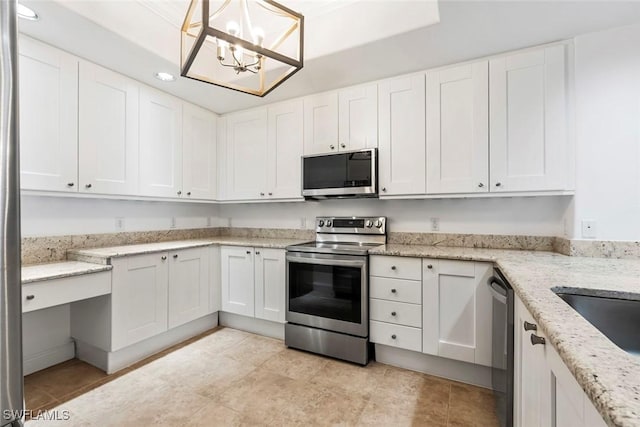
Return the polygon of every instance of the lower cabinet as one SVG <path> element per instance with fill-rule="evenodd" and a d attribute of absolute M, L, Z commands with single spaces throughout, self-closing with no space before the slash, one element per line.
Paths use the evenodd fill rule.
<path fill-rule="evenodd" d="M 491 366 L 491 347 L 492 297 L 487 283 L 493 272 L 492 264 L 479 262 L 448 260 L 423 259 L 423 352 L 429 354 L 481 365 Z"/>
<path fill-rule="evenodd" d="M 209 264 L 207 248 L 192 248 L 170 253 L 169 266 L 169 278 L 168 327 L 173 328 L 209 314 Z"/>
<path fill-rule="evenodd" d="M 220 248 L 221 270 L 222 274 L 221 285 L 222 301 L 221 305 L 222 311 L 281 323 L 285 323 L 285 292 L 286 286 L 285 263 L 285 250 L 281 249 L 225 246 Z"/>
<path fill-rule="evenodd" d="M 604 427 L 606 424 L 558 354 L 547 340 L 546 336 L 538 327 L 534 319 L 520 300 L 516 298 L 515 310 L 514 357 L 514 422 L 516 427 Z"/>

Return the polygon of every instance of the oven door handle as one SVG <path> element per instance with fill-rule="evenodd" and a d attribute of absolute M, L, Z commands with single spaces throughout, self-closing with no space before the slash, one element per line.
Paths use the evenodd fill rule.
<path fill-rule="evenodd" d="M 367 264 L 365 260 L 350 260 L 338 259 L 316 258 L 308 258 L 304 257 L 294 256 L 287 255 L 286 260 L 290 262 L 305 264 L 326 265 L 334 266 L 357 267 L 361 267 Z"/>

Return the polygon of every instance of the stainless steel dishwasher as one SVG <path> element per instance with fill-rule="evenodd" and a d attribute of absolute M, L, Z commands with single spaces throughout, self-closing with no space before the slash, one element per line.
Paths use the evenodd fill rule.
<path fill-rule="evenodd" d="M 493 277 L 487 282 L 493 296 L 492 303 L 492 385 L 496 402 L 496 411 L 501 427 L 513 427 L 514 377 L 514 294 L 512 288 L 499 269 L 495 268 Z"/>

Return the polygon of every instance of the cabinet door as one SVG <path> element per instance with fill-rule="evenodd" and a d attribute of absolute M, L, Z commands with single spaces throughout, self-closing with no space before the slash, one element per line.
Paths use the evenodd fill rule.
<path fill-rule="evenodd" d="M 490 171 L 491 191 L 526 191 L 563 190 L 565 185 L 567 145 L 566 82 L 566 47 L 561 45 L 504 56 L 490 61 L 490 154 L 491 166 Z"/>
<path fill-rule="evenodd" d="M 425 77 L 423 74 L 383 81 L 379 85 L 379 181 L 380 195 L 401 195 L 424 194 L 426 189 L 425 160 Z"/>
<path fill-rule="evenodd" d="M 132 195 L 138 193 L 138 160 L 139 138 L 138 126 L 139 88 L 137 83 L 123 76 L 88 62 L 81 61 L 79 71 L 79 191 L 89 193 Z"/>
<path fill-rule="evenodd" d="M 209 256 L 207 248 L 193 248 L 170 252 L 169 257 L 170 266 L 169 276 L 168 327 L 172 328 L 189 322 L 206 315 L 209 310 Z"/>
<path fill-rule="evenodd" d="M 182 102 L 178 99 L 162 92 L 143 86 L 140 91 L 140 155 L 139 162 L 140 184 L 140 194 L 144 196 L 171 197 L 179 197 L 182 193 Z"/>
<path fill-rule="evenodd" d="M 436 260 L 423 259 L 423 352 L 444 357 L 487 366 L 491 366 L 491 315 L 492 303 L 490 291 L 486 283 L 492 273 L 492 264 L 463 261 Z"/>
<path fill-rule="evenodd" d="M 222 311 L 254 317 L 254 253 L 253 248 L 247 247 L 231 247 L 223 246 L 220 250 L 221 255 L 222 287 Z"/>
<path fill-rule="evenodd" d="M 226 165 L 227 170 L 226 195 L 228 200 L 258 200 L 267 198 L 266 180 L 267 174 L 267 109 L 262 109 L 249 111 L 227 116 Z"/>
<path fill-rule="evenodd" d="M 268 108 L 268 149 L 267 160 L 268 182 L 268 197 L 275 199 L 301 198 L 301 158 L 303 151 L 303 104 L 301 100 L 279 104 Z"/>
<path fill-rule="evenodd" d="M 285 250 L 277 249 L 255 248 L 255 317 L 276 322 L 285 323 L 285 295 L 286 291 L 285 260 Z"/>
<path fill-rule="evenodd" d="M 312 96 L 304 99 L 304 155 L 338 152 L 338 97 L 337 93 L 331 93 Z"/>
<path fill-rule="evenodd" d="M 154 253 L 154 254 L 125 257 L 112 260 L 113 267 L 111 304 L 112 316 L 112 337 L 111 350 L 114 351 L 156 335 L 167 330 L 168 274 L 168 262 L 166 253 Z"/>
<path fill-rule="evenodd" d="M 338 137 L 340 151 L 347 150 L 354 150 L 370 148 L 377 148 L 378 144 L 377 123 L 377 85 L 373 85 L 361 86 L 340 91 L 338 95 L 339 99 L 339 139 Z"/>
<path fill-rule="evenodd" d="M 515 425 L 523 427 L 547 427 L 552 425 L 551 410 L 551 374 L 546 360 L 545 345 L 533 345 L 531 339 L 532 334 L 545 338 L 541 331 L 524 331 L 524 321 L 536 325 L 535 320 L 528 312 L 520 300 L 516 298 L 514 318 L 514 412 Z"/>
<path fill-rule="evenodd" d="M 78 187 L 77 173 L 78 103 L 78 62 L 76 58 L 66 53 L 22 36 L 19 42 L 19 63 L 20 153 L 21 187 L 25 189 L 76 192 Z"/>
<path fill-rule="evenodd" d="M 217 176 L 216 118 L 215 114 L 190 104 L 183 103 L 183 189 L 183 196 L 187 198 L 212 200 L 216 198 Z"/>
<path fill-rule="evenodd" d="M 426 94 L 427 193 L 431 194 L 487 192 L 489 187 L 488 176 L 489 161 L 488 156 L 489 145 L 488 132 L 488 65 L 487 60 L 475 63 L 439 71 L 427 72 Z"/>
<path fill-rule="evenodd" d="M 217 312 L 221 310 L 221 267 L 220 246 L 211 246 L 209 249 L 209 290 L 210 296 L 209 309 L 209 313 Z"/>

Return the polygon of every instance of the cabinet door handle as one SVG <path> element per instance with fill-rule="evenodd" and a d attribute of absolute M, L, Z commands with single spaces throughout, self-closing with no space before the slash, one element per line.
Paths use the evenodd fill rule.
<path fill-rule="evenodd" d="M 90 188 L 92 188 L 92 184 L 88 183 L 90 184 L 86 184 L 85 187 L 89 189 Z"/>
<path fill-rule="evenodd" d="M 66 186 L 70 187 L 74 187 L 75 183 L 71 182 L 70 182 L 66 184 L 68 185 Z"/>
<path fill-rule="evenodd" d="M 26 298 L 26 300 L 31 300 L 35 299 L 35 296 L 33 295 L 27 295 Z"/>
<path fill-rule="evenodd" d="M 391 313 L 392 316 L 396 316 L 396 312 L 394 311 L 392 312 Z"/>
<path fill-rule="evenodd" d="M 393 294 L 397 293 L 397 290 L 395 289 L 391 289 L 391 291 Z"/>
<path fill-rule="evenodd" d="M 177 191 L 177 195 L 181 195 L 182 193 L 182 191 Z"/>
<path fill-rule="evenodd" d="M 433 267 L 433 265 L 432 264 L 428 264 L 427 267 L 428 269 L 432 269 Z"/>
<path fill-rule="evenodd" d="M 268 195 L 271 196 L 274 194 L 271 192 L 269 192 Z"/>
<path fill-rule="evenodd" d="M 264 192 L 260 192 L 260 196 L 264 196 L 266 194 Z"/>
<path fill-rule="evenodd" d="M 174 254 L 173 257 L 175 259 L 179 258 L 178 257 L 178 254 Z"/>
<path fill-rule="evenodd" d="M 167 256 L 162 256 L 161 259 L 163 261 L 167 259 Z"/>
<path fill-rule="evenodd" d="M 191 192 L 187 192 L 187 196 L 191 196 Z"/>
<path fill-rule="evenodd" d="M 260 252 L 258 251 L 256 251 L 256 255 L 260 255 Z"/>
<path fill-rule="evenodd" d="M 386 187 L 383 187 L 382 190 L 382 192 L 387 192 L 387 191 Z"/>
<path fill-rule="evenodd" d="M 538 344 L 545 345 L 546 343 L 546 341 L 544 337 L 541 337 L 534 334 L 531 334 L 531 341 L 532 345 L 536 345 Z"/>
<path fill-rule="evenodd" d="M 335 149 L 335 146 L 334 145 L 330 145 L 330 149 L 333 150 Z"/>
<path fill-rule="evenodd" d="M 479 183 L 478 186 L 479 188 L 483 188 L 484 186 L 484 184 L 483 183 Z"/>
<path fill-rule="evenodd" d="M 246 254 L 251 254 L 251 251 L 247 250 L 249 251 L 246 251 Z"/>
<path fill-rule="evenodd" d="M 501 187 L 502 183 L 501 185 L 501 182 L 496 182 L 495 186 L 497 187 Z"/>
<path fill-rule="evenodd" d="M 396 335 L 394 333 L 393 335 L 392 333 L 391 338 L 395 340 L 396 339 Z"/>
<path fill-rule="evenodd" d="M 537 331 L 537 326 L 536 324 L 525 321 L 524 322 L 523 326 L 525 331 Z"/>
<path fill-rule="evenodd" d="M 340 146 L 342 147 L 340 148 L 346 148 L 346 146 L 343 142 Z"/>
<path fill-rule="evenodd" d="M 391 265 L 391 270 L 396 270 L 397 268 L 394 264 L 392 267 Z"/>

